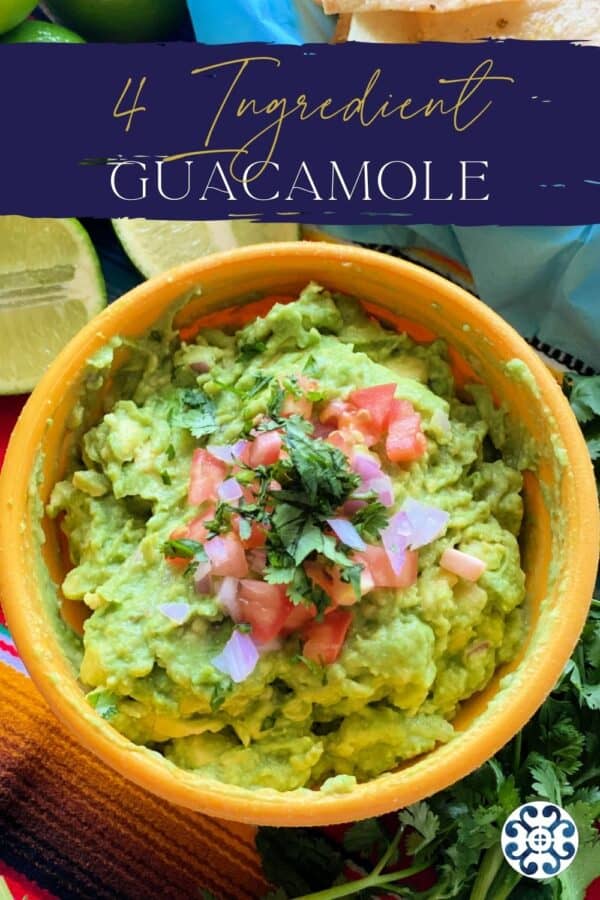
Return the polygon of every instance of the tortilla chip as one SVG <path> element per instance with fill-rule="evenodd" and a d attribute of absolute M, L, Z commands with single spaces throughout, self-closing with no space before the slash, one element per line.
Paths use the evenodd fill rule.
<path fill-rule="evenodd" d="M 326 13 L 365 13 L 386 11 L 407 12 L 429 12 L 437 14 L 444 14 L 456 11 L 462 11 L 473 7 L 485 5 L 497 5 L 499 0 L 323 0 L 323 7 Z M 508 2 L 521 4 L 524 0 L 504 0 Z"/>
<path fill-rule="evenodd" d="M 346 41 L 349 39 L 349 35 L 352 23 L 354 17 L 348 14 L 349 15 L 340 15 L 337 20 L 336 27 L 333 38 L 333 43 L 341 43 Z"/>
<path fill-rule="evenodd" d="M 463 13 L 453 12 L 445 15 L 384 12 L 353 16 L 347 40 L 387 43 L 412 43 L 424 41 L 468 42 L 487 37 L 538 40 L 556 39 L 588 42 L 600 46 L 600 0 L 522 0 L 518 3 L 511 2 L 499 2 L 491 6 L 475 8 Z"/>

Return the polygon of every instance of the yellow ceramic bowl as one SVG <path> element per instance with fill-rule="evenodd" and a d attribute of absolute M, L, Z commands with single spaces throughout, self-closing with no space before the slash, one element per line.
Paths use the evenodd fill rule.
<path fill-rule="evenodd" d="M 0 492 L 0 592 L 10 628 L 31 676 L 53 710 L 79 741 L 122 774 L 173 803 L 232 820 L 275 825 L 313 825 L 348 821 L 389 811 L 422 799 L 453 783 L 487 760 L 526 723 L 553 687 L 578 638 L 588 610 L 596 569 L 599 538 L 595 481 L 582 435 L 557 383 L 534 352 L 505 322 L 468 293 L 430 272 L 388 256 L 348 246 L 301 242 L 252 247 L 204 259 L 146 282 L 104 311 L 75 337 L 45 375 L 26 406 L 13 435 L 3 471 Z M 339 796 L 303 791 L 281 793 L 269 790 L 252 791 L 219 783 L 176 768 L 156 753 L 130 743 L 91 709 L 55 633 L 57 603 L 47 586 L 60 583 L 64 570 L 55 523 L 43 521 L 46 538 L 41 557 L 38 550 L 42 504 L 61 475 L 67 420 L 76 401 L 87 359 L 114 335 L 138 336 L 192 289 L 200 289 L 178 316 L 181 324 L 216 313 L 234 323 L 261 308 L 246 305 L 261 296 L 296 293 L 311 280 L 358 297 L 379 310 L 382 317 L 425 341 L 438 334 L 452 345 L 456 378 L 463 381 L 475 372 L 523 425 L 539 449 L 537 470 L 526 477 L 523 558 L 527 575 L 528 637 L 520 656 L 498 672 L 486 690 L 465 703 L 456 720 L 457 736 L 450 743 Z M 531 375 L 520 379 L 508 362 L 522 359 Z"/>

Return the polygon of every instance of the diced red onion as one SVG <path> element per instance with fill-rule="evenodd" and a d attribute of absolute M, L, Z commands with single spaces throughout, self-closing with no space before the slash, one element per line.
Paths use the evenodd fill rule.
<path fill-rule="evenodd" d="M 355 550 L 363 550 L 367 547 L 364 541 L 363 541 L 354 525 L 348 520 L 340 518 L 327 519 L 327 522 L 338 538 L 343 543 Z"/>
<path fill-rule="evenodd" d="M 209 372 L 210 368 L 208 364 L 204 361 L 198 361 L 190 363 L 190 368 L 195 372 L 199 374 L 204 374 Z"/>
<path fill-rule="evenodd" d="M 253 641 L 249 635 L 241 632 L 236 629 L 220 654 L 212 659 L 213 666 L 223 673 L 230 676 L 233 681 L 237 683 L 243 682 L 253 671 L 259 659 L 259 653 Z"/>
<path fill-rule="evenodd" d="M 227 558 L 227 545 L 223 538 L 219 536 L 216 536 L 205 543 L 204 547 L 210 561 L 215 568 Z"/>
<path fill-rule="evenodd" d="M 221 461 L 229 464 L 233 464 L 233 445 L 207 445 L 207 449 L 210 454 Z"/>
<path fill-rule="evenodd" d="M 364 480 L 371 480 L 377 478 L 383 474 L 379 462 L 375 460 L 371 457 L 360 453 L 355 453 L 352 457 L 350 461 L 351 468 Z"/>
<path fill-rule="evenodd" d="M 159 606 L 159 611 L 166 617 L 178 625 L 184 624 L 189 616 L 190 610 L 189 604 L 182 602 L 174 602 L 172 603 L 167 603 Z"/>
<path fill-rule="evenodd" d="M 367 490 L 374 492 L 378 497 L 383 506 L 389 507 L 393 505 L 394 501 L 393 485 L 390 477 L 383 473 L 382 472 L 381 476 L 367 483 Z"/>
<path fill-rule="evenodd" d="M 411 533 L 411 527 L 408 517 L 405 512 L 400 511 L 391 518 L 387 527 L 382 533 L 382 539 L 383 545 L 393 570 L 396 575 L 401 575 L 406 559 L 406 551 L 409 544 Z"/>
<path fill-rule="evenodd" d="M 265 550 L 255 549 L 248 552 L 247 557 L 249 566 L 252 571 L 258 574 L 263 574 L 267 561 L 267 555 Z"/>
<path fill-rule="evenodd" d="M 220 460 L 228 464 L 233 464 L 236 458 L 240 457 L 247 444 L 246 440 L 241 440 L 236 443 L 231 445 L 208 445 L 206 448 L 211 455 Z"/>
<path fill-rule="evenodd" d="M 238 599 L 239 587 L 239 579 L 229 576 L 223 578 L 219 588 L 217 597 L 220 607 L 236 622 L 240 620 L 241 611 Z"/>
<path fill-rule="evenodd" d="M 227 478 L 218 488 L 218 496 L 222 501 L 230 503 L 237 501 L 243 496 L 243 491 L 241 486 L 235 478 Z"/>
<path fill-rule="evenodd" d="M 408 546 L 412 549 L 418 549 L 430 543 L 440 536 L 446 529 L 449 519 L 449 514 L 439 508 L 427 505 L 410 498 L 402 505 L 402 510 L 406 515 L 410 524 L 411 532 Z"/>
<path fill-rule="evenodd" d="M 341 508 L 342 513 L 347 516 L 352 516 L 366 505 L 366 500 L 347 500 Z"/>
<path fill-rule="evenodd" d="M 210 594 L 212 591 L 212 582 L 210 576 L 212 565 L 210 561 L 199 563 L 195 569 L 193 579 L 196 592 L 200 594 Z"/>

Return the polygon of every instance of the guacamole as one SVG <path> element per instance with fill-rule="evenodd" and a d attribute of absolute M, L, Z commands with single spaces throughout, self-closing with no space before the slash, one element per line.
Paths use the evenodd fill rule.
<path fill-rule="evenodd" d="M 54 488 L 48 507 L 66 536 L 72 567 L 61 584 L 64 597 L 89 607 L 82 637 L 80 679 L 94 708 L 131 741 L 144 744 L 185 769 L 246 788 L 345 790 L 453 738 L 452 722 L 460 703 L 485 687 L 499 665 L 513 657 L 523 636 L 525 583 L 518 542 L 523 510 L 516 431 L 481 384 L 456 390 L 444 341 L 419 344 L 366 315 L 358 302 L 310 284 L 294 302 L 275 302 L 268 314 L 237 330 L 188 330 L 185 340 L 168 325 L 135 342 L 121 340 L 103 353 L 106 364 L 117 351 L 125 359 L 104 394 L 104 407 L 91 427 L 80 427 L 67 476 Z"/>

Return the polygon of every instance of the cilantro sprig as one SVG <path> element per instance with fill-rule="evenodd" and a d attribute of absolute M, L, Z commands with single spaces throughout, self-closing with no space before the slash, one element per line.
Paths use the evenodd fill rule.
<path fill-rule="evenodd" d="M 214 433 L 217 429 L 216 410 L 212 399 L 200 389 L 186 389 L 181 392 L 181 406 L 175 417 L 175 424 L 190 431 L 193 437 L 199 439 L 207 437 Z"/>
<path fill-rule="evenodd" d="M 305 562 L 318 560 L 325 566 L 337 566 L 342 579 L 351 585 L 359 599 L 361 566 L 354 561 L 349 550 L 329 530 L 326 522 L 358 488 L 361 479 L 350 467 L 344 454 L 333 445 L 315 436 L 313 424 L 299 416 L 281 417 L 281 410 L 286 392 L 279 382 L 272 384 L 267 417 L 258 427 L 259 431 L 277 429 L 281 431 L 285 454 L 284 458 L 269 466 L 260 466 L 253 470 L 243 466 L 238 476 L 241 482 L 247 482 L 249 471 L 255 484 L 255 499 L 251 502 L 243 498 L 237 506 L 222 502 L 218 504 L 213 519 L 206 524 L 210 534 L 224 533 L 231 529 L 233 515 L 237 514 L 241 539 L 249 537 L 253 522 L 265 526 L 267 531 L 266 543 L 267 563 L 263 577 L 270 584 L 288 584 L 288 595 L 294 604 L 314 604 L 319 615 L 330 605 L 330 599 L 323 587 L 313 581 L 305 569 Z M 371 497 L 366 506 L 360 510 L 357 527 L 370 539 L 376 539 L 388 518 L 385 508 Z"/>

